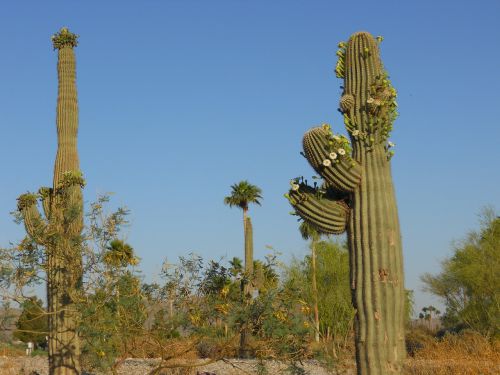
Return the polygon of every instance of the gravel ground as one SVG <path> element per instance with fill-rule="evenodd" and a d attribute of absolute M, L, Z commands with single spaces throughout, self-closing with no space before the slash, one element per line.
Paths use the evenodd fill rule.
<path fill-rule="evenodd" d="M 186 369 L 164 369 L 157 375 L 239 375 L 258 374 L 259 364 L 257 360 L 248 360 L 232 359 L 225 361 L 220 361 L 194 368 Z M 48 368 L 47 357 L 0 357 L 0 375 L 48 375 Z M 127 359 L 118 369 L 118 375 L 148 375 L 159 361 L 143 359 Z M 329 371 L 319 365 L 318 361 L 305 361 L 304 366 L 305 374 L 316 375 L 339 375 L 341 373 Z M 264 361 L 267 370 L 264 374 L 291 374 L 294 372 L 286 371 L 289 365 L 278 361 Z M 347 371 L 342 373 L 342 375 L 350 375 L 355 373 Z M 91 375 L 101 375 L 96 372 Z M 199 361 L 203 364 L 203 359 Z"/>

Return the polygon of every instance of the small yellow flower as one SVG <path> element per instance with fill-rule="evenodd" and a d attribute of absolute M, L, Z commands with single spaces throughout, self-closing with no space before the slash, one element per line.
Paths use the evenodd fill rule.
<path fill-rule="evenodd" d="M 221 291 L 222 292 L 220 292 L 223 298 L 224 298 L 228 295 L 229 291 L 229 286 L 224 286 Z"/>
<path fill-rule="evenodd" d="M 285 313 L 281 312 L 283 311 L 278 311 L 273 314 L 278 320 L 279 320 L 283 322 L 286 321 L 286 317 Z"/>
<path fill-rule="evenodd" d="M 215 309 L 224 315 L 227 315 L 229 307 L 229 305 L 227 304 L 219 304 L 215 306 Z"/>
<path fill-rule="evenodd" d="M 310 307 L 306 305 L 302 305 L 304 306 L 301 306 L 301 312 L 305 314 L 309 314 L 311 311 Z"/>
<path fill-rule="evenodd" d="M 194 314 L 189 314 L 189 318 L 191 322 L 193 325 L 197 325 L 199 324 L 201 320 L 201 315 L 200 317 L 199 313 L 192 313 Z"/>

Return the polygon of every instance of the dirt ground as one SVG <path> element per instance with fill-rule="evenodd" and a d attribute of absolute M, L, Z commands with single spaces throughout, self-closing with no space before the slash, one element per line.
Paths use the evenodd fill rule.
<path fill-rule="evenodd" d="M 267 372 L 259 372 L 259 362 L 256 360 L 248 360 L 232 359 L 225 361 L 219 361 L 193 368 L 162 369 L 157 375 L 226 375 L 289 374 L 294 372 L 286 371 L 289 365 L 276 361 L 264 361 Z M 0 375 L 48 375 L 48 365 L 46 357 L 0 357 Z M 120 375 L 148 375 L 155 367 L 157 361 L 153 360 L 139 359 L 127 359 L 118 369 L 117 373 Z M 318 375 L 354 375 L 354 371 L 348 371 L 338 372 L 330 371 L 319 365 L 318 361 L 308 361 L 303 363 L 303 367 L 305 374 Z M 100 373 L 94 372 L 87 375 L 101 375 Z M 200 359 L 200 363 L 205 362 Z"/>

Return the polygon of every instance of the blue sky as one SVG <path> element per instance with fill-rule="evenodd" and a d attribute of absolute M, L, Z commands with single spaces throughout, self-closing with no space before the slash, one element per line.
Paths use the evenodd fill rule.
<path fill-rule="evenodd" d="M 56 53 L 51 50 L 50 36 L 64 25 L 81 36 L 76 50 L 80 114 L 79 146 L 82 168 L 88 183 L 84 195 L 88 203 L 100 193 L 113 192 L 113 205 L 126 205 L 131 211 L 131 224 L 123 233 L 142 259 L 141 269 L 151 281 L 166 256 L 171 261 L 191 250 L 207 258 L 242 256 L 243 241 L 241 213 L 222 204 L 232 184 L 246 178 L 263 189 L 263 207 L 251 207 L 255 237 L 255 257 L 264 257 L 267 244 L 282 252 L 285 260 L 308 252 L 284 194 L 290 178 L 314 174 L 300 153 L 302 134 L 312 126 L 328 121 L 335 130 L 344 130 L 337 108 L 341 82 L 334 75 L 336 44 L 360 29 L 385 37 L 381 47 L 384 63 L 399 94 L 400 115 L 391 138 L 397 145 L 392 167 L 400 214 L 405 257 L 406 287 L 415 290 L 418 309 L 437 300 L 421 292 L 420 274 L 439 271 L 439 261 L 451 253 L 451 242 L 478 226 L 478 213 L 485 204 L 500 207 L 499 183 L 500 53 L 500 1 L 359 1 L 353 2 L 317 1 L 22 1 L 0 3 L 0 41 L 2 48 L 0 63 L 0 152 L 3 180 L 0 186 L 0 246 L 21 238 L 24 230 L 9 217 L 19 194 L 51 183 L 56 144 L 55 111 L 57 90 Z"/>

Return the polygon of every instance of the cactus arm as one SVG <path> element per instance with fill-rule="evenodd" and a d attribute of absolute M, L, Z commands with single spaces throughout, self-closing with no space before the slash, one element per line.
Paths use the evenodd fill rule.
<path fill-rule="evenodd" d="M 48 187 L 41 187 L 38 192 L 41 198 L 42 206 L 44 213 L 45 216 L 48 221 L 50 221 L 51 212 L 52 196 L 53 189 Z"/>
<path fill-rule="evenodd" d="M 300 184 L 298 190 L 290 190 L 287 196 L 296 213 L 304 220 L 308 222 L 318 229 L 321 233 L 330 234 L 339 234 L 345 232 L 348 219 L 349 208 L 343 200 L 336 200 L 325 196 L 320 198 L 316 190 L 304 184 Z"/>
<path fill-rule="evenodd" d="M 350 155 L 350 146 L 346 138 L 335 136 L 330 130 L 329 126 L 323 124 L 323 126 L 310 129 L 304 136 L 303 141 L 303 147 L 306 158 L 315 171 L 323 177 L 327 183 L 339 191 L 346 192 L 353 192 L 360 183 L 361 173 L 361 169 L 358 163 Z"/>
<path fill-rule="evenodd" d="M 30 237 L 32 237 L 36 242 L 40 243 L 44 243 L 44 235 L 47 225 L 46 221 L 42 217 L 37 207 L 37 200 L 38 196 L 30 193 L 22 194 L 18 199 L 18 211 L 21 213 L 26 230 Z"/>

